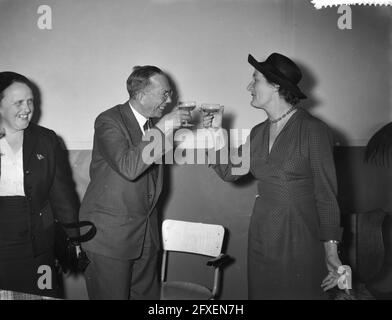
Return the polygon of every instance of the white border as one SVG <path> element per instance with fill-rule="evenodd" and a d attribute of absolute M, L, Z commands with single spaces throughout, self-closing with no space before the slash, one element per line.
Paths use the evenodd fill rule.
<path fill-rule="evenodd" d="M 382 6 L 380 5 L 390 6 L 392 5 L 392 1 L 390 0 L 377 0 L 379 1 L 373 0 L 362 0 L 358 1 L 342 0 L 311 0 L 311 2 L 315 7 L 317 9 L 321 9 L 327 7 L 337 6 L 344 5 L 377 5 Z"/>

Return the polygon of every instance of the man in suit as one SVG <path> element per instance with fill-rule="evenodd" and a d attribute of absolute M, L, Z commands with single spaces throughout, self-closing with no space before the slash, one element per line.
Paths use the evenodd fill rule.
<path fill-rule="evenodd" d="M 91 262 L 85 272 L 87 288 L 90 299 L 114 299 L 118 300 L 137 299 L 159 299 L 158 264 L 158 256 L 160 245 L 158 219 L 156 205 L 163 185 L 163 169 L 161 164 L 145 162 L 143 155 L 144 147 L 152 145 L 142 137 L 149 130 L 155 130 L 163 139 L 152 140 L 152 144 L 160 143 L 177 128 L 181 126 L 181 121 L 190 119 L 190 113 L 176 109 L 162 117 L 165 107 L 171 103 L 171 88 L 166 75 L 158 68 L 154 66 L 135 67 L 127 82 L 127 88 L 130 97 L 129 101 L 105 111 L 98 116 L 95 122 L 95 130 L 90 173 L 91 180 L 82 202 L 80 218 L 92 221 L 97 226 L 97 235 L 83 246 Z M 157 155 L 155 159 L 161 159 L 165 149 L 161 145 L 162 153 Z M 156 118 L 157 122 L 152 129 L 152 118 Z"/>

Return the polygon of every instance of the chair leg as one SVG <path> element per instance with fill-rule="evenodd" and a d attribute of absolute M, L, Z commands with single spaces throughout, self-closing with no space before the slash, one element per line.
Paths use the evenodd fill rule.
<path fill-rule="evenodd" d="M 216 267 L 214 273 L 214 283 L 212 293 L 212 299 L 216 299 L 215 298 L 218 293 L 220 282 L 220 268 L 218 267 Z"/>

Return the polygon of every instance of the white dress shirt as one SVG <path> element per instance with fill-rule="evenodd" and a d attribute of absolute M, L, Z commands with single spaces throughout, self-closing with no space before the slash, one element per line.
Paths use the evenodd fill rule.
<path fill-rule="evenodd" d="M 148 118 L 145 117 L 132 107 L 131 103 L 129 101 L 129 105 L 134 114 L 137 121 L 144 136 L 145 132 L 143 127 L 145 124 L 147 120 L 148 122 Z"/>
<path fill-rule="evenodd" d="M 5 137 L 0 139 L 1 168 L 0 185 L 0 196 L 25 196 L 24 187 L 23 155 L 23 146 L 15 153 L 14 152 L 8 143 Z"/>

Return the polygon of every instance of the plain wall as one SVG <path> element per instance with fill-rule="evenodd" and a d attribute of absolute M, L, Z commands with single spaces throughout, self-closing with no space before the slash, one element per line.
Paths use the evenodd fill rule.
<path fill-rule="evenodd" d="M 263 61 L 272 51 L 288 55 L 300 65 L 304 74 L 301 86 L 309 97 L 302 105 L 327 122 L 335 131 L 336 139 L 341 145 L 364 146 L 376 129 L 391 121 L 391 8 L 352 6 L 353 30 L 340 30 L 337 25 L 339 15 L 336 8 L 315 10 L 309 1 L 211 0 L 66 0 L 0 0 L 0 70 L 12 70 L 30 76 L 41 90 L 41 115 L 39 123 L 56 131 L 64 140 L 70 150 L 91 150 L 94 118 L 102 111 L 127 99 L 125 81 L 135 65 L 154 64 L 166 70 L 173 80 L 181 99 L 225 104 L 226 125 L 233 128 L 250 128 L 265 119 L 264 112 L 250 108 L 250 94 L 246 90 L 253 71 L 247 60 L 248 53 Z M 226 270 L 222 298 L 231 299 L 247 299 L 246 270 L 247 230 L 255 193 L 254 181 L 238 185 L 224 183 L 205 166 L 175 165 L 168 172 L 169 182 L 162 214 L 166 217 L 226 225 L 229 236 L 226 251 L 237 260 Z M 37 8 L 43 4 L 50 5 L 53 16 L 53 30 L 40 30 L 37 26 L 38 15 Z M 79 164 L 77 156 L 72 164 L 81 174 L 79 186 L 81 197 L 88 182 L 88 151 Z M 83 280 L 68 278 L 66 285 L 70 298 L 86 298 Z M 205 281 L 209 276 L 206 272 L 193 275 Z M 182 264 L 177 269 L 179 276 L 186 265 Z"/>
<path fill-rule="evenodd" d="M 336 7 L 316 10 L 309 1 L 211 0 L 64 0 L 0 0 L 0 69 L 17 71 L 31 77 L 42 91 L 42 115 L 40 123 L 53 129 L 63 137 L 69 149 L 88 149 L 92 147 L 93 125 L 94 119 L 101 111 L 127 100 L 125 82 L 134 65 L 155 64 L 168 71 L 176 84 L 181 100 L 223 103 L 231 127 L 250 128 L 266 118 L 264 112 L 249 108 L 250 95 L 246 90 L 253 71 L 246 58 L 249 52 L 261 61 L 274 51 L 286 54 L 298 62 L 304 71 L 302 86 L 310 98 L 303 104 L 329 123 L 337 132 L 337 139 L 341 144 L 364 145 L 375 130 L 391 120 L 390 42 L 391 8 L 381 7 L 352 7 L 352 30 L 340 30 L 337 25 L 338 15 Z M 38 7 L 44 3 L 52 8 L 52 30 L 41 30 L 37 27 Z"/>

